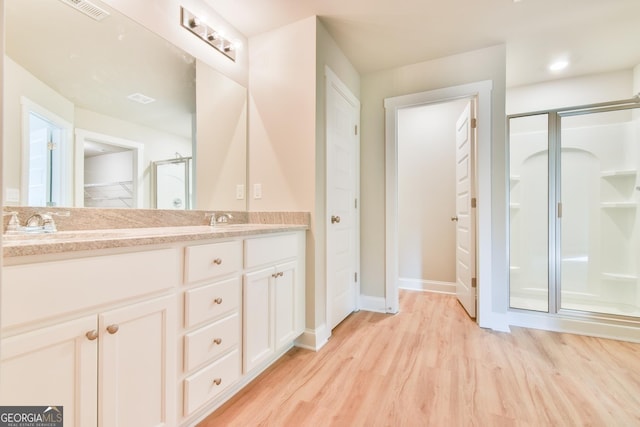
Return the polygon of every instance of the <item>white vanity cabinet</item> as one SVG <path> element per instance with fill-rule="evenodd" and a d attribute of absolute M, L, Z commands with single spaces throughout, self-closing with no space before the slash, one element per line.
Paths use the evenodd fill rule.
<path fill-rule="evenodd" d="M 50 261 L 46 258 L 29 263 L 5 266 L 3 270 L 3 330 L 0 393 L 0 405 L 21 405 L 64 406 L 64 426 L 174 426 L 177 419 L 175 407 L 177 304 L 174 290 L 179 283 L 180 264 L 176 249 L 156 250 Z"/>
<path fill-rule="evenodd" d="M 243 304 L 243 369 L 246 374 L 257 368 L 287 346 L 304 331 L 304 234 L 298 233 L 281 235 L 249 239 L 245 240 L 245 266 Z"/>

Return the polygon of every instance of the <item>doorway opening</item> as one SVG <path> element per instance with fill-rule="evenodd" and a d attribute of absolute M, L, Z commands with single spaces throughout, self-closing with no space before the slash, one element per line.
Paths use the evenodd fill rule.
<path fill-rule="evenodd" d="M 483 81 L 463 85 L 385 99 L 386 121 L 386 163 L 385 167 L 386 213 L 386 279 L 385 300 L 387 313 L 396 313 L 399 308 L 400 268 L 399 243 L 400 239 L 399 222 L 400 215 L 399 208 L 400 193 L 399 180 L 399 118 L 403 109 L 421 106 L 433 105 L 462 100 L 476 99 L 477 139 L 476 161 L 478 168 L 474 174 L 476 181 L 474 186 L 477 200 L 486 200 L 486 203 L 478 203 L 473 222 L 478 233 L 474 240 L 477 251 L 474 260 L 477 267 L 477 274 L 473 284 L 477 286 L 477 307 L 476 318 L 480 326 L 497 328 L 490 314 L 492 305 L 491 272 L 492 257 L 491 250 L 491 102 L 492 81 Z M 448 214 L 448 220 L 457 215 Z M 483 288 L 482 283 L 487 283 Z"/>
<path fill-rule="evenodd" d="M 23 131 L 23 159 L 22 200 L 25 200 L 28 206 L 71 206 L 70 143 L 71 125 L 66 121 L 42 107 L 23 97 L 22 101 Z"/>

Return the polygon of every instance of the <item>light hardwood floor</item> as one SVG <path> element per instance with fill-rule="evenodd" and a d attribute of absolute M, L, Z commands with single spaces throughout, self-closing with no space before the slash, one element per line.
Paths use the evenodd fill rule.
<path fill-rule="evenodd" d="M 404 291 L 401 295 L 401 312 L 394 316 L 361 311 L 353 314 L 334 330 L 331 340 L 318 353 L 294 348 L 231 400 L 201 423 L 199 427 L 228 426 L 447 426 L 640 426 L 640 344 L 512 327 L 511 335 L 480 329 L 466 314 L 453 296 Z"/>

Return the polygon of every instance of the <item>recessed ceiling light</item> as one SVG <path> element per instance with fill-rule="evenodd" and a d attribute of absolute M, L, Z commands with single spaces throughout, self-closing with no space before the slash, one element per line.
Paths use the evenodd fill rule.
<path fill-rule="evenodd" d="M 568 67 L 569 63 L 567 60 L 559 60 L 552 63 L 548 67 L 550 71 L 560 71 Z"/>

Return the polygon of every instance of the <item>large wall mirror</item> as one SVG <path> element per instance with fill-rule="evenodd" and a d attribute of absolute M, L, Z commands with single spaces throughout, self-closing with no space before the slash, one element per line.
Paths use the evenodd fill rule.
<path fill-rule="evenodd" d="M 246 210 L 246 89 L 107 5 L 97 0 L 90 0 L 98 8 L 79 11 L 64 0 L 5 0 L 6 35 L 4 96 L 4 205 L 85 207 Z M 162 176 L 165 170 L 155 165 L 182 161 L 189 165 L 182 177 L 187 192 L 179 202 L 173 194 L 170 203 L 163 203 L 164 189 L 176 176 Z"/>

